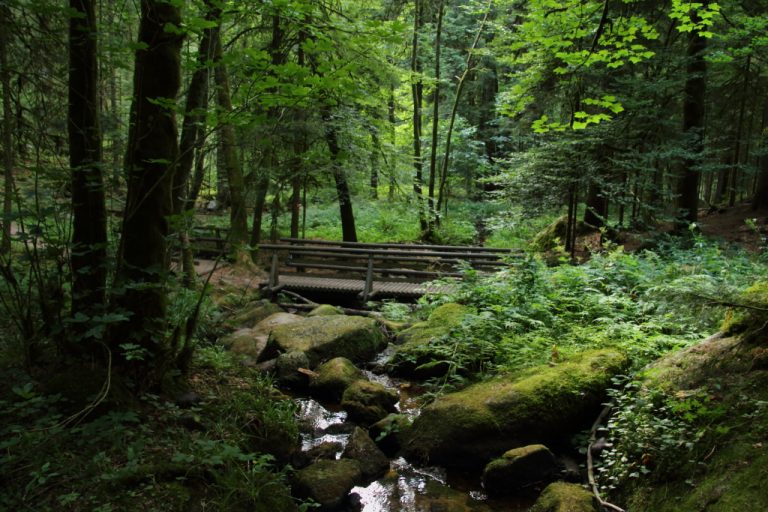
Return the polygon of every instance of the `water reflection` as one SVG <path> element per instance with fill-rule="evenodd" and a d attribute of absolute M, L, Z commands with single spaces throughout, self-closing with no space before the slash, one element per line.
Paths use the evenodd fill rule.
<path fill-rule="evenodd" d="M 302 450 L 307 450 L 326 442 L 340 442 L 345 446 L 350 434 L 344 429 L 335 428 L 343 425 L 347 417 L 347 413 L 343 411 L 329 411 L 314 399 L 306 398 L 295 399 L 299 407 L 298 418 L 302 442 Z"/>

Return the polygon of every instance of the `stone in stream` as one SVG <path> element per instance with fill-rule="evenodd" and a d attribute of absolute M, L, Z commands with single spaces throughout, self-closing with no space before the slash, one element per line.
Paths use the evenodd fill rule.
<path fill-rule="evenodd" d="M 224 323 L 225 326 L 233 328 L 253 328 L 260 322 L 273 314 L 282 312 L 282 309 L 276 304 L 264 299 L 256 301 L 250 302 L 246 306 L 236 313 L 228 318 Z"/>
<path fill-rule="evenodd" d="M 465 315 L 471 311 L 467 306 L 451 303 L 439 306 L 429 317 L 427 321 L 418 323 L 399 333 L 395 342 L 399 344 L 387 365 L 387 369 L 391 374 L 419 380 L 444 375 L 450 367 L 447 363 L 441 363 L 445 358 L 444 354 L 438 352 L 433 346 L 434 342 L 449 334 L 452 329 L 459 326 Z"/>
<path fill-rule="evenodd" d="M 322 364 L 315 369 L 317 375 L 312 377 L 310 381 L 309 390 L 311 395 L 322 400 L 327 400 L 336 402 L 340 401 L 345 390 L 353 383 L 358 380 L 363 379 L 363 373 L 349 359 L 341 357 L 336 357 Z"/>
<path fill-rule="evenodd" d="M 411 419 L 406 415 L 402 414 L 392 413 L 373 424 L 369 428 L 369 434 L 379 448 L 388 456 L 393 456 L 401 449 L 403 433 L 411 424 Z"/>
<path fill-rule="evenodd" d="M 483 486 L 489 494 L 496 495 L 513 494 L 520 490 L 536 487 L 540 489 L 545 485 L 556 479 L 560 469 L 559 464 L 549 449 L 545 445 L 538 444 L 513 449 L 506 452 L 499 458 L 492 461 L 485 467 L 482 477 Z"/>
<path fill-rule="evenodd" d="M 232 352 L 244 356 L 246 361 L 250 366 L 253 362 L 263 360 L 262 354 L 267 345 L 269 335 L 275 327 L 298 321 L 303 319 L 303 317 L 287 313 L 278 312 L 270 315 L 262 320 L 253 328 L 242 328 L 235 331 L 220 339 L 220 343 Z"/>
<path fill-rule="evenodd" d="M 337 509 L 347 500 L 350 490 L 362 481 L 362 471 L 359 463 L 351 459 L 343 459 L 335 460 L 321 459 L 306 467 L 295 472 L 292 486 L 294 495 L 300 498 L 313 500 L 320 505 L 319 511 L 332 511 Z"/>
<path fill-rule="evenodd" d="M 581 486 L 576 484 L 561 482 L 555 482 L 546 487 L 534 505 L 529 512 L 596 512 L 593 502 L 593 495 Z"/>
<path fill-rule="evenodd" d="M 385 342 L 384 336 L 376 321 L 369 318 L 338 315 L 305 318 L 296 322 L 276 327 L 272 331 L 266 348 L 261 357 L 262 361 L 276 356 L 280 353 L 296 351 L 304 352 L 310 360 L 310 368 L 314 368 L 322 361 L 336 357 L 345 357 L 354 362 L 364 362 L 370 360 L 381 349 Z"/>
<path fill-rule="evenodd" d="M 343 452 L 342 457 L 359 461 L 364 480 L 371 481 L 384 475 L 389 468 L 389 461 L 387 457 L 376 445 L 365 430 L 356 427 L 351 436 Z"/>
<path fill-rule="evenodd" d="M 409 459 L 425 463 L 450 467 L 481 468 L 491 460 L 511 448 L 536 443 L 545 443 L 569 437 L 593 419 L 600 407 L 612 378 L 626 369 L 629 361 L 625 354 L 613 349 L 586 351 L 556 366 L 545 365 L 529 369 L 513 378 L 502 376 L 470 386 L 463 390 L 442 396 L 425 408 L 406 434 L 405 454 Z"/>
<path fill-rule="evenodd" d="M 275 366 L 275 377 L 280 386 L 295 390 L 303 390 L 307 387 L 309 380 L 308 374 L 304 373 L 310 364 L 308 357 L 304 352 L 294 351 L 278 355 Z"/>
<path fill-rule="evenodd" d="M 366 426 L 370 425 L 380 420 L 396 410 L 395 406 L 400 398 L 397 391 L 386 387 L 380 383 L 358 380 L 346 389 L 342 397 L 341 406 L 348 414 L 350 420 Z"/>

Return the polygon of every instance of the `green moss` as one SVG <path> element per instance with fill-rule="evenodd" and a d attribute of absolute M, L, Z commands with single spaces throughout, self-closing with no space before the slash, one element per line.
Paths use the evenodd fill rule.
<path fill-rule="evenodd" d="M 363 374 L 349 359 L 339 357 L 330 360 L 319 366 L 316 370 L 317 376 L 313 378 L 310 383 L 310 391 L 312 395 L 331 400 L 340 400 L 345 390 L 354 382 L 362 378 Z"/>
<path fill-rule="evenodd" d="M 427 321 L 418 323 L 403 331 L 398 336 L 398 342 L 410 344 L 422 344 L 443 336 L 449 333 L 451 329 L 459 326 L 463 318 L 471 310 L 466 306 L 454 303 L 450 303 L 439 306 L 429 317 Z"/>
<path fill-rule="evenodd" d="M 318 306 L 314 309 L 308 314 L 309 317 L 318 316 L 323 316 L 342 315 L 343 311 L 339 308 L 335 306 L 331 305 L 325 304 Z"/>
<path fill-rule="evenodd" d="M 531 512 L 595 512 L 592 502 L 592 494 L 579 485 L 562 482 L 554 482 L 545 489 L 535 504 L 531 509 Z"/>

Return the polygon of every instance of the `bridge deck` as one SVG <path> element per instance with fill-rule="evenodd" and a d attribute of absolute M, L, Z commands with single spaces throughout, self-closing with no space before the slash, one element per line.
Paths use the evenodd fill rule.
<path fill-rule="evenodd" d="M 363 292 L 366 284 L 364 279 L 355 279 L 335 277 L 327 277 L 300 275 L 291 275 L 281 274 L 279 281 L 281 289 L 296 291 L 304 291 L 347 294 L 359 294 Z M 429 293 L 449 293 L 455 290 L 455 286 L 448 284 L 432 284 L 424 283 L 376 281 L 372 293 L 378 296 L 417 298 Z"/>

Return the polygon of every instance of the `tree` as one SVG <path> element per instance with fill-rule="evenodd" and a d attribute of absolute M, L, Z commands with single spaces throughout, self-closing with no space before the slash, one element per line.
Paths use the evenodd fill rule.
<path fill-rule="evenodd" d="M 104 306 L 106 296 L 107 255 L 107 236 L 102 154 L 102 144 L 98 90 L 97 36 L 94 3 L 90 0 L 70 0 L 69 43 L 69 101 L 68 120 L 70 164 L 72 180 L 71 188 L 73 225 L 71 255 L 72 279 L 72 310 L 74 315 L 81 314 L 89 316 Z"/>
<path fill-rule="evenodd" d="M 180 53 L 182 38 L 177 29 L 182 22 L 179 7 L 161 0 L 142 0 L 139 33 L 139 46 L 135 53 L 134 86 L 126 161 L 127 193 L 119 252 L 116 298 L 125 319 L 112 333 L 112 344 L 117 364 L 131 373 L 136 385 L 144 387 L 159 383 L 166 371 L 173 363 L 173 354 L 167 342 L 166 324 L 167 298 L 164 286 L 168 267 L 166 239 L 169 233 L 168 216 L 173 212 L 172 185 L 179 154 L 174 108 L 180 81 Z"/>
<path fill-rule="evenodd" d="M 11 252 L 11 216 L 14 185 L 13 174 L 14 157 L 13 138 L 13 124 L 11 98 L 11 84 L 10 69 L 8 59 L 8 35 L 10 31 L 10 13 L 7 5 L 0 5 L 0 84 L 2 88 L 2 108 L 3 112 L 2 137 L 4 181 L 2 231 L 0 238 L 0 252 L 5 253 Z"/>

